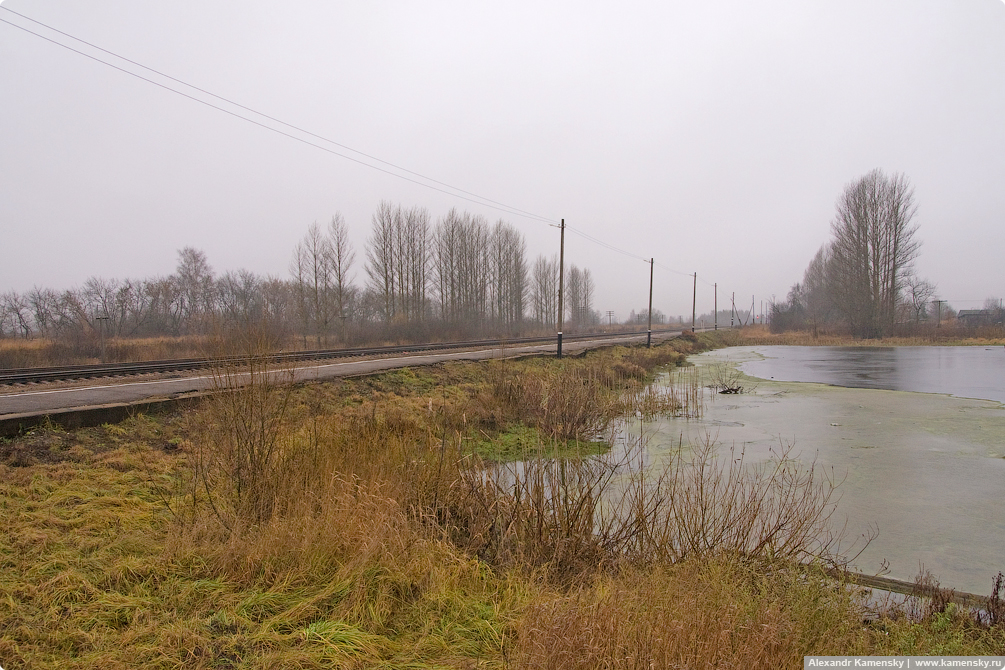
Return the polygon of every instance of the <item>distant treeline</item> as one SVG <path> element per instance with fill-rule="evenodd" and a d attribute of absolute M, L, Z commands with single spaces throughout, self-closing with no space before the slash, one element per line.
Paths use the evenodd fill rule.
<path fill-rule="evenodd" d="M 342 215 L 336 213 L 326 227 L 313 223 L 292 253 L 289 278 L 263 277 L 245 269 L 216 275 L 203 252 L 191 247 L 179 250 L 177 270 L 169 277 L 117 280 L 94 277 L 75 289 L 35 288 L 24 293 L 8 292 L 0 295 L 0 338 L 91 339 L 99 336 L 128 338 L 211 334 L 236 329 L 263 329 L 281 340 L 295 338 L 306 347 L 386 339 L 429 339 L 493 334 L 516 335 L 535 329 L 554 329 L 558 312 L 558 260 L 541 255 L 529 263 L 524 236 L 513 226 L 501 220 L 492 225 L 483 217 L 452 209 L 433 224 L 428 210 L 418 207 L 407 208 L 382 201 L 371 218 L 371 230 L 362 256 L 362 273 Z M 600 322 L 593 306 L 595 287 L 590 271 L 571 265 L 565 270 L 565 320 L 569 330 Z"/>
<path fill-rule="evenodd" d="M 793 285 L 785 302 L 772 304 L 769 326 L 774 333 L 789 330 L 812 330 L 816 335 L 821 329 L 848 332 L 859 338 L 876 338 L 902 331 L 917 330 L 922 324 L 936 326 L 956 318 L 956 311 L 943 300 L 938 300 L 935 284 L 917 275 L 913 265 L 922 243 L 916 239 L 917 227 L 911 224 L 916 211 L 913 189 L 904 175 L 887 176 L 881 170 L 875 170 L 848 185 L 838 200 L 832 227 L 832 239 L 820 248 L 805 271 L 802 282 Z M 1000 309 L 999 301 L 989 298 L 986 318 L 974 324 L 993 325 L 995 319 L 989 310 Z"/>

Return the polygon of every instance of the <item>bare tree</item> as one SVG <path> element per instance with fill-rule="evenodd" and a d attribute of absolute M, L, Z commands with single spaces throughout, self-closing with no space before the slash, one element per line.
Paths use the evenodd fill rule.
<path fill-rule="evenodd" d="M 155 278 L 144 283 L 144 287 L 149 300 L 153 332 L 175 335 L 181 333 L 184 301 L 182 297 L 179 285 L 175 276 L 167 278 Z"/>
<path fill-rule="evenodd" d="M 986 312 L 989 324 L 998 326 L 1005 325 L 1005 303 L 1002 299 L 993 297 L 987 297 L 983 304 L 983 310 Z"/>
<path fill-rule="evenodd" d="M 55 336 L 56 320 L 59 298 L 58 294 L 51 289 L 35 287 L 26 295 L 36 328 L 42 337 L 51 338 Z"/>
<path fill-rule="evenodd" d="M 922 317 L 927 316 L 927 305 L 936 294 L 937 288 L 933 283 L 912 274 L 905 279 L 905 294 L 906 300 L 912 311 L 912 315 L 916 324 L 920 323 Z"/>
<path fill-rule="evenodd" d="M 333 276 L 331 263 L 332 255 L 330 241 L 315 221 L 295 249 L 290 269 L 297 287 L 299 309 L 304 327 L 304 340 L 310 332 L 314 335 L 318 348 L 326 344 L 332 317 L 329 298 L 332 290 Z"/>
<path fill-rule="evenodd" d="M 142 280 L 125 280 L 120 287 L 117 299 L 123 312 L 122 326 L 118 334 L 125 336 L 133 336 L 143 334 L 148 330 L 154 318 L 152 297 L 150 289 L 150 282 Z"/>
<path fill-rule="evenodd" d="M 402 323 L 423 320 L 428 309 L 428 299 L 430 256 L 430 218 L 427 210 L 417 207 L 406 210 L 382 200 L 372 219 L 372 231 L 368 241 L 366 271 L 369 278 L 369 289 L 382 298 L 384 320 Z"/>
<path fill-rule="evenodd" d="M 482 217 L 473 216 L 466 212 L 462 214 L 453 209 L 438 222 L 433 238 L 436 284 L 439 297 L 441 318 L 448 324 L 476 329 L 481 326 L 487 311 L 490 258 L 489 249 L 490 234 L 487 222 Z"/>
<path fill-rule="evenodd" d="M 811 325 L 814 338 L 818 337 L 819 327 L 828 321 L 832 310 L 832 303 L 828 283 L 828 263 L 830 258 L 829 245 L 823 245 L 814 256 L 804 273 L 801 292 L 805 314 Z"/>
<path fill-rule="evenodd" d="M 341 214 L 336 212 L 330 223 L 328 232 L 329 240 L 330 264 L 334 290 L 334 304 L 336 316 L 342 322 L 342 341 L 346 341 L 345 322 L 349 315 L 349 305 L 353 292 L 352 279 L 350 275 L 352 265 L 355 259 L 355 253 L 348 236 L 348 228 Z"/>
<path fill-rule="evenodd" d="M 582 316 L 583 325 L 594 325 L 598 322 L 599 318 L 594 309 L 595 284 L 593 279 L 592 274 L 588 268 L 584 268 L 582 274 L 582 289 L 580 309 Z"/>
<path fill-rule="evenodd" d="M 595 292 L 595 285 L 589 270 L 572 265 L 569 270 L 566 286 L 566 306 L 568 313 L 570 327 L 583 327 L 594 324 L 598 319 L 593 310 L 593 299 Z"/>
<path fill-rule="evenodd" d="M 79 292 L 82 305 L 81 315 L 83 321 L 96 333 L 103 331 L 104 335 L 111 336 L 117 335 L 121 327 L 123 318 L 123 307 L 117 299 L 120 286 L 117 280 L 107 280 L 96 277 L 90 277 Z M 104 323 L 99 323 L 99 319 Z"/>
<path fill-rule="evenodd" d="M 584 282 L 583 273 L 574 263 L 569 269 L 566 280 L 565 293 L 565 309 L 568 313 L 567 328 L 571 330 L 581 325 L 582 318 L 582 309 Z"/>
<path fill-rule="evenodd" d="M 290 316 L 296 308 L 296 289 L 294 283 L 273 277 L 268 277 L 261 281 L 260 286 L 263 320 L 269 331 L 278 341 L 282 342 L 289 331 Z"/>
<path fill-rule="evenodd" d="M 424 208 L 414 207 L 405 211 L 399 207 L 395 219 L 395 248 L 398 295 L 399 312 L 406 321 L 422 321 L 426 315 L 427 305 L 428 275 L 430 263 L 430 215 Z"/>
<path fill-rule="evenodd" d="M 24 296 L 12 291 L 0 296 L 0 326 L 5 332 L 28 339 L 33 335 L 33 326 L 28 304 Z"/>
<path fill-rule="evenodd" d="M 192 247 L 186 247 L 178 251 L 179 258 L 176 273 L 181 299 L 181 310 L 183 326 L 191 332 L 203 332 L 205 325 L 205 317 L 214 311 L 214 283 L 213 272 L 207 261 L 205 253 Z"/>
<path fill-rule="evenodd" d="M 512 329 L 519 326 L 524 316 L 525 302 L 528 289 L 526 255 L 526 243 L 518 230 L 504 221 L 499 220 L 492 230 L 489 246 L 490 263 L 491 317 L 498 327 Z"/>
<path fill-rule="evenodd" d="M 396 209 L 389 201 L 381 201 L 371 220 L 371 234 L 368 241 L 367 252 L 366 272 L 369 278 L 369 289 L 380 298 L 383 307 L 382 314 L 384 320 L 391 321 L 395 316 L 397 288 L 395 281 L 395 227 Z"/>
<path fill-rule="evenodd" d="M 544 327 L 553 328 L 557 326 L 557 299 L 559 274 L 558 259 L 554 255 L 550 260 L 540 254 L 535 261 L 532 274 L 531 293 L 535 321 Z"/>
<path fill-rule="evenodd" d="M 250 333 L 263 323 L 264 310 L 261 279 L 251 271 L 241 269 L 236 272 L 227 272 L 217 281 L 218 301 L 221 316 L 226 324 L 242 332 Z"/>
<path fill-rule="evenodd" d="M 910 225 L 916 210 L 912 190 L 906 177 L 899 174 L 889 177 L 877 169 L 848 185 L 837 203 L 837 214 L 832 226 L 834 240 L 831 249 L 831 288 L 836 305 L 848 321 L 854 333 L 861 337 L 880 337 L 893 323 L 897 305 L 911 263 L 916 256 L 920 245 L 914 238 L 917 228 Z"/>

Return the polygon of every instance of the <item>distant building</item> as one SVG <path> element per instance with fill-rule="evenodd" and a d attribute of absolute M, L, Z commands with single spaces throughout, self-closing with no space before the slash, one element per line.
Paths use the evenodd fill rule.
<path fill-rule="evenodd" d="M 965 326 L 970 327 L 993 325 L 1001 322 L 1001 310 L 979 309 L 969 309 L 967 310 L 960 310 L 957 314 L 958 322 Z"/>

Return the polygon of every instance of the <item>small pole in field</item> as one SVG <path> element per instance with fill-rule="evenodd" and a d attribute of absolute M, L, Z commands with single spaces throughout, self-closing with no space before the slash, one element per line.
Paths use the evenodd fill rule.
<path fill-rule="evenodd" d="M 651 257 L 650 264 L 650 280 L 649 295 L 648 318 L 647 348 L 651 348 L 652 322 L 652 303 L 653 281 L 653 269 L 654 259 Z"/>
<path fill-rule="evenodd" d="M 697 275 L 695 271 L 694 275 L 693 286 L 693 293 L 692 316 L 692 333 L 696 332 L 695 331 L 696 311 L 696 277 Z"/>
<path fill-rule="evenodd" d="M 558 293 L 558 321 L 557 344 L 557 358 L 562 358 L 562 346 L 564 319 L 564 240 L 565 224 L 564 217 L 561 221 L 560 264 L 560 269 Z"/>

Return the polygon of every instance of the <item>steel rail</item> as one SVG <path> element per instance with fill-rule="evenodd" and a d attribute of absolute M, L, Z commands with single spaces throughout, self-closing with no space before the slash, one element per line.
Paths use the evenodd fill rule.
<path fill-rule="evenodd" d="M 247 364 L 254 358 L 247 356 L 229 356 L 217 358 L 196 358 L 146 361 L 131 363 L 118 363 L 11 369 L 0 371 L 0 385 L 22 384 L 156 373 L 179 372 L 217 367 Z M 554 341 L 554 336 L 473 340 L 449 342 L 350 348 L 270 353 L 263 358 L 270 364 L 311 361 L 361 356 L 368 356 L 477 347 L 546 343 Z M 646 335 L 643 331 L 622 331 L 614 333 L 596 333 L 565 336 L 565 340 L 583 340 L 617 338 Z M 677 330 L 652 331 L 661 334 L 680 332 Z"/>

